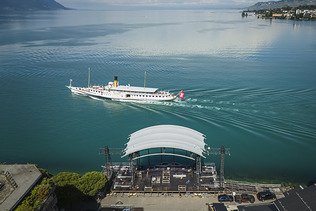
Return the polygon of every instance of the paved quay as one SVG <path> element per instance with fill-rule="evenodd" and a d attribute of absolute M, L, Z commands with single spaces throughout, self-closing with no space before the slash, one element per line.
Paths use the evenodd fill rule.
<path fill-rule="evenodd" d="M 101 200 L 101 207 L 143 207 L 145 211 L 159 211 L 163 210 L 178 211 L 208 211 L 208 204 L 214 203 L 218 203 L 217 195 L 213 194 L 182 194 L 181 196 L 178 194 L 164 194 L 152 193 L 154 194 L 146 193 L 111 193 Z M 237 210 L 237 205 L 242 205 L 235 202 L 231 202 L 229 203 L 225 203 L 225 205 L 229 205 L 229 210 Z M 263 202 L 256 200 L 255 204 L 260 204 Z M 248 203 L 243 203 L 244 206 Z"/>
<path fill-rule="evenodd" d="M 142 207 L 146 210 L 158 211 L 165 210 L 186 211 L 196 210 L 207 211 L 209 207 L 205 204 L 216 200 L 216 196 L 210 196 L 204 197 L 206 196 L 191 195 L 193 196 L 187 195 L 182 195 L 180 198 L 179 194 L 163 194 L 165 195 L 154 193 L 156 194 L 130 194 L 126 193 L 124 194 L 120 193 L 118 194 L 111 194 L 104 198 L 101 202 L 102 207 L 111 206 L 115 206 L 138 207 Z"/>

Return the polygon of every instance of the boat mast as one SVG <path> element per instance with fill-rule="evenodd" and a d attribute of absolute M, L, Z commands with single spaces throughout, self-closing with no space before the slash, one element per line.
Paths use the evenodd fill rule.
<path fill-rule="evenodd" d="M 146 86 L 146 81 L 147 71 L 145 71 L 144 74 L 144 89 Z"/>
<path fill-rule="evenodd" d="M 91 71 L 90 66 L 88 69 L 88 89 L 90 87 L 90 83 Z"/>

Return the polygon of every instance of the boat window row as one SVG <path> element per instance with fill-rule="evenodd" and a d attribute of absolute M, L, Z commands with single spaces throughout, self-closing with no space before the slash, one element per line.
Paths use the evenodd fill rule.
<path fill-rule="evenodd" d="M 161 98 L 162 97 L 167 97 L 165 96 L 160 96 L 162 95 L 157 96 L 151 95 L 133 95 L 136 97 L 156 97 L 157 99 L 157 97 Z"/>
<path fill-rule="evenodd" d="M 89 90 L 89 91 L 97 93 L 101 93 L 100 94 L 103 92 L 96 90 Z"/>

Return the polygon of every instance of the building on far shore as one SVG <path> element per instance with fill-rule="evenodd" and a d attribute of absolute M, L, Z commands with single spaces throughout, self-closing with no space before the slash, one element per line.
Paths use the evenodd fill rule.
<path fill-rule="evenodd" d="M 257 18 L 270 19 L 281 19 L 300 20 L 316 20 L 316 9 L 299 9 L 291 8 L 293 9 L 285 8 L 287 9 L 282 8 L 278 9 L 263 10 L 243 11 L 242 13 L 242 17 L 247 17 L 248 15 L 246 14 L 250 13 L 254 13 L 257 17 Z"/>
<path fill-rule="evenodd" d="M 0 164 L 0 183 L 2 184 L 0 190 L 0 210 L 3 211 L 14 210 L 16 207 L 37 183 L 40 179 L 42 174 L 34 164 L 14 164 L 12 165 Z"/>

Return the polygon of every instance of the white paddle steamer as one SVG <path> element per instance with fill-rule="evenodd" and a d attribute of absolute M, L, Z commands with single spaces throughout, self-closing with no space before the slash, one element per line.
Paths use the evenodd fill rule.
<path fill-rule="evenodd" d="M 127 85 L 120 85 L 117 76 L 114 76 L 114 81 L 110 82 L 106 85 L 102 86 L 90 86 L 90 72 L 89 70 L 88 87 L 78 87 L 72 86 L 72 79 L 70 79 L 70 85 L 65 87 L 70 89 L 71 92 L 75 94 L 80 95 L 96 98 L 107 99 L 119 101 L 173 101 L 178 97 L 182 100 L 184 97 L 184 93 L 182 89 L 177 95 L 171 93 L 167 91 L 159 91 L 158 88 L 153 88 L 145 87 L 145 81 L 144 83 L 144 87 L 140 87 Z M 145 77 L 146 79 L 146 74 Z"/>

